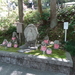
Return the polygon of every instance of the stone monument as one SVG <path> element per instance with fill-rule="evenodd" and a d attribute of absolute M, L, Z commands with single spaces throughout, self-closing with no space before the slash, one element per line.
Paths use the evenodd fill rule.
<path fill-rule="evenodd" d="M 19 48 L 24 49 L 30 49 L 30 47 L 35 47 L 36 45 L 37 38 L 38 36 L 38 32 L 37 28 L 34 24 L 30 24 L 25 28 L 24 32 L 25 40 L 25 44 L 19 47 Z"/>

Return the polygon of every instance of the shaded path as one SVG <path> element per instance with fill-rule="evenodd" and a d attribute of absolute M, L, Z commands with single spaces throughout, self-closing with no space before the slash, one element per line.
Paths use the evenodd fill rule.
<path fill-rule="evenodd" d="M 72 57 L 73 63 L 73 67 L 70 75 L 75 75 L 75 57 Z"/>
<path fill-rule="evenodd" d="M 45 71 L 41 71 L 33 69 L 31 69 L 19 66 L 5 63 L 1 63 L 0 61 L 0 75 L 66 75 L 64 74 L 58 73 L 54 73 Z"/>

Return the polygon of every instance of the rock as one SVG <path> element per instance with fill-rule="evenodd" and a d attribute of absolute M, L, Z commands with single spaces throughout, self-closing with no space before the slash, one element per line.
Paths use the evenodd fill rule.
<path fill-rule="evenodd" d="M 19 50 L 17 51 L 22 53 L 25 52 L 30 52 L 32 50 L 28 49 L 20 49 L 22 50 Z"/>

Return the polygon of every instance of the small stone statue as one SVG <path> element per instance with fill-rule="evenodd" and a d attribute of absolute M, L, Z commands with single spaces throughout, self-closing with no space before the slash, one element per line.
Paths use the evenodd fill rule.
<path fill-rule="evenodd" d="M 49 38 L 47 34 L 44 39 L 45 40 L 49 40 Z"/>
<path fill-rule="evenodd" d="M 47 46 L 49 42 L 49 38 L 47 34 L 45 38 L 44 37 L 44 42 L 45 42 Z"/>
<path fill-rule="evenodd" d="M 52 49 L 51 48 L 47 48 L 46 53 L 48 54 L 52 54 Z"/>
<path fill-rule="evenodd" d="M 58 45 L 60 44 L 59 41 L 60 40 L 55 40 L 54 43 L 54 49 L 59 49 L 60 46 Z"/>
<path fill-rule="evenodd" d="M 14 48 L 17 48 L 18 46 L 18 44 L 16 40 L 14 43 Z"/>
<path fill-rule="evenodd" d="M 12 43 L 14 47 L 15 42 L 19 43 L 18 42 L 18 36 L 16 32 L 13 32 L 12 37 Z"/>
<path fill-rule="evenodd" d="M 12 36 L 12 40 L 13 42 L 18 39 L 18 36 L 16 32 L 13 32 Z"/>
<path fill-rule="evenodd" d="M 43 41 L 42 40 L 41 46 L 46 46 L 46 43 Z"/>
<path fill-rule="evenodd" d="M 8 43 L 7 39 L 4 39 L 2 44 L 3 46 L 7 46 Z"/>
<path fill-rule="evenodd" d="M 41 49 L 39 50 L 43 51 L 43 54 L 45 54 L 46 48 L 47 50 L 46 44 L 47 43 L 43 42 L 41 44 Z"/>
<path fill-rule="evenodd" d="M 12 47 L 12 43 L 10 42 L 8 42 L 7 47 Z"/>

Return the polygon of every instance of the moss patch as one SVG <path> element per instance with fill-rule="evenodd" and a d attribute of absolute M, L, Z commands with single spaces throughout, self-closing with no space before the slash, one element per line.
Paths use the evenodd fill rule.
<path fill-rule="evenodd" d="M 52 50 L 52 54 L 46 54 L 46 53 L 43 55 L 43 52 L 39 50 L 33 50 L 30 52 L 24 54 L 30 54 L 40 56 L 38 55 L 42 56 L 51 57 L 55 58 L 59 58 L 66 59 L 65 51 L 58 49 L 60 50 Z"/>
<path fill-rule="evenodd" d="M 55 58 L 59 58 L 66 59 L 65 51 L 60 49 L 56 50 L 52 49 L 52 54 L 46 54 L 46 53 L 43 55 L 43 53 L 44 52 L 40 51 L 40 49 L 36 50 L 33 50 L 30 52 L 24 54 L 30 54 L 38 56 L 42 56 L 51 57 Z M 0 46 L 0 51 L 15 52 L 18 52 L 19 48 L 15 48 L 11 47 L 12 48 L 7 48 L 3 46 Z"/>
<path fill-rule="evenodd" d="M 4 46 L 0 46 L 0 51 L 5 51 L 12 52 L 16 52 L 20 49 L 18 48 L 12 48 L 14 47 L 8 48 Z"/>

